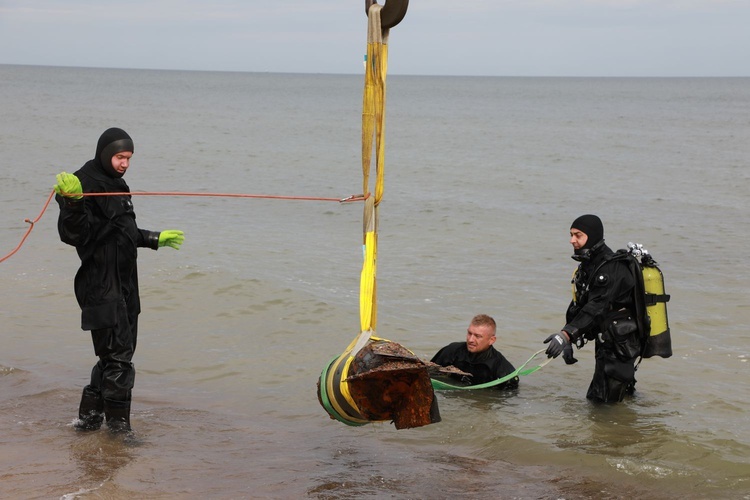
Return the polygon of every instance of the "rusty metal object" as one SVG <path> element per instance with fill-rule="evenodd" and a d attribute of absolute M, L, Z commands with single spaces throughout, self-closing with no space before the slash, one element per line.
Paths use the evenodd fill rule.
<path fill-rule="evenodd" d="M 373 341 L 360 350 L 352 361 L 346 381 L 352 398 L 356 403 L 363 418 L 372 421 L 392 420 L 397 429 L 417 427 L 439 422 L 441 419 L 426 364 L 398 343 L 387 341 Z"/>
<path fill-rule="evenodd" d="M 451 365 L 445 367 L 429 361 L 425 361 L 428 372 L 431 377 L 440 376 L 452 375 L 456 375 L 464 377 L 473 377 L 473 374 L 463 371 Z"/>

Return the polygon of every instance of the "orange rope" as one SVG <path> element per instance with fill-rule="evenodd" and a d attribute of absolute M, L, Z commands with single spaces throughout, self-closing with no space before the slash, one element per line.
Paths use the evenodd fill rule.
<path fill-rule="evenodd" d="M 352 195 L 343 199 L 339 198 L 314 197 L 306 196 L 293 196 L 271 195 L 223 193 L 184 192 L 104 192 L 102 193 L 78 193 L 79 196 L 129 196 L 134 195 L 157 196 L 179 196 L 202 197 L 220 197 L 253 198 L 275 199 L 292 200 L 323 201 L 345 202 L 362 201 L 367 197 L 363 195 Z M 62 193 L 66 195 L 71 193 Z"/>
<path fill-rule="evenodd" d="M 25 219 L 25 222 L 29 223 L 30 225 L 17 247 L 8 254 L 0 259 L 0 263 L 3 262 L 15 254 L 22 246 L 32 230 L 36 222 L 39 221 L 48 207 L 55 193 L 54 188 L 48 197 L 44 206 L 39 214 L 36 219 L 33 220 Z"/>
<path fill-rule="evenodd" d="M 149 196 L 180 196 L 203 197 L 223 197 L 246 198 L 257 198 L 291 200 L 322 201 L 333 201 L 341 203 L 346 203 L 365 200 L 369 197 L 369 193 L 366 195 L 352 195 L 342 199 L 336 198 L 301 196 L 261 195 L 253 194 L 213 193 L 188 192 L 119 192 L 115 193 L 79 193 L 80 196 L 130 196 L 134 195 Z M 47 199 L 45 204 L 38 216 L 34 220 L 24 219 L 30 225 L 20 242 L 10 253 L 0 259 L 1 263 L 13 256 L 23 245 L 33 228 L 35 223 L 39 221 L 47 209 L 55 193 L 54 188 Z"/>

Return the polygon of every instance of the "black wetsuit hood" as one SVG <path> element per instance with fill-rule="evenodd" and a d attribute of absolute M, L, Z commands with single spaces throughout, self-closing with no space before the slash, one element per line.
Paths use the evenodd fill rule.
<path fill-rule="evenodd" d="M 112 166 L 111 160 L 113 156 L 121 152 L 134 152 L 134 145 L 131 137 L 123 130 L 119 128 L 108 128 L 100 137 L 98 141 L 95 155 L 93 161 L 96 167 L 109 177 L 114 178 L 121 178 L 124 174 L 116 171 Z"/>
<path fill-rule="evenodd" d="M 586 214 L 579 217 L 571 224 L 570 229 L 577 229 L 587 235 L 587 243 L 579 249 L 575 250 L 572 258 L 577 261 L 589 260 L 592 253 L 596 253 L 596 251 L 604 245 L 604 230 L 602 221 L 598 216 L 591 214 Z"/>

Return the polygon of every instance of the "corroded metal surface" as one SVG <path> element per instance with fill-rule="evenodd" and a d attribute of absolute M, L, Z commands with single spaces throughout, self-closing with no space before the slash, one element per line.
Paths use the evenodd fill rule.
<path fill-rule="evenodd" d="M 364 347 L 355 357 L 349 369 L 349 375 L 346 380 L 349 385 L 349 390 L 363 417 L 372 421 L 392 420 L 397 429 L 417 427 L 440 421 L 439 411 L 430 380 L 426 364 L 402 346 L 394 342 L 384 341 L 374 341 Z"/>

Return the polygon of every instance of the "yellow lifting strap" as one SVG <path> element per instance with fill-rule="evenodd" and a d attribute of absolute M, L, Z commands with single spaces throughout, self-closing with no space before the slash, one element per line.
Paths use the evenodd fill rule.
<path fill-rule="evenodd" d="M 385 144 L 384 137 L 386 81 L 388 52 L 387 43 L 389 29 L 382 29 L 380 16 L 381 6 L 373 3 L 368 12 L 368 37 L 362 119 L 362 153 L 363 193 L 371 193 L 370 176 L 373 149 L 375 153 L 375 170 L 376 174 L 374 196 L 370 196 L 365 203 L 363 218 L 363 247 L 364 259 L 360 287 L 360 335 L 354 341 L 352 355 L 356 354 L 375 333 L 377 319 L 376 280 L 378 213 L 384 190 L 384 162 Z"/>
<path fill-rule="evenodd" d="M 371 196 L 365 203 L 364 228 L 364 245 L 363 249 L 364 259 L 361 275 L 360 288 L 360 331 L 375 330 L 377 317 L 376 304 L 377 234 L 375 228 L 375 211 L 374 201 Z"/>
<path fill-rule="evenodd" d="M 391 342 L 377 336 L 375 332 L 377 313 L 376 289 L 378 208 L 384 192 L 384 129 L 385 83 L 387 68 L 387 48 L 388 30 L 403 19 L 409 0 L 391 0 L 387 6 L 380 6 L 373 0 L 364 0 L 368 19 L 368 40 L 365 70 L 362 123 L 362 154 L 363 192 L 366 196 L 363 219 L 363 263 L 360 286 L 360 332 L 351 342 L 343 353 L 332 360 L 322 372 L 318 384 L 318 397 L 321 404 L 332 418 L 353 426 L 363 425 L 371 421 L 383 421 L 393 418 L 389 408 L 395 403 L 398 407 L 397 415 L 403 414 L 405 419 L 399 420 L 403 426 L 425 425 L 424 416 L 419 412 L 419 422 L 413 418 L 417 409 L 403 403 L 400 396 L 394 401 L 386 399 L 394 396 L 377 385 L 363 392 L 362 379 L 350 381 L 352 366 L 359 351 L 371 341 Z M 370 190 L 370 174 L 373 152 L 375 150 L 375 188 Z M 430 408 L 430 422 L 439 420 L 439 416 L 434 417 Z M 364 407 L 360 410 L 360 403 L 364 403 Z"/>
<path fill-rule="evenodd" d="M 381 5 L 373 4 L 370 8 L 368 18 L 368 37 L 362 121 L 362 158 L 363 180 L 363 193 L 370 193 L 370 170 L 374 138 L 376 166 L 375 206 L 378 206 L 383 196 L 384 158 L 385 145 L 384 138 L 386 79 L 387 70 L 388 48 L 387 43 L 389 29 L 381 29 L 380 16 Z"/>

